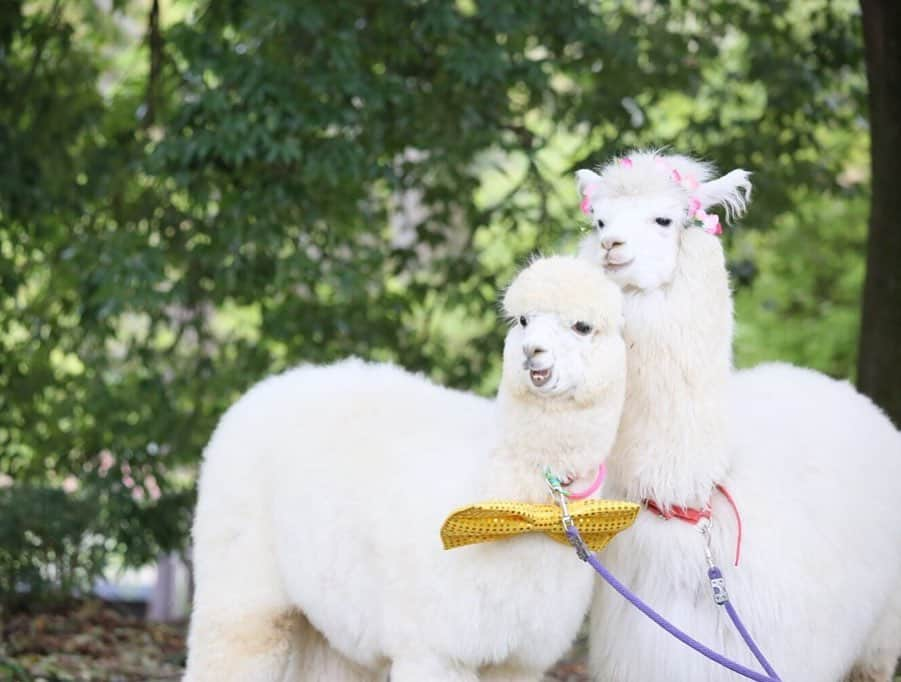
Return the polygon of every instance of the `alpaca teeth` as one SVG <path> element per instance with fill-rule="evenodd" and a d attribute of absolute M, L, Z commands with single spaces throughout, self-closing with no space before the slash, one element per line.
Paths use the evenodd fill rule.
<path fill-rule="evenodd" d="M 534 369 L 530 370 L 530 378 L 534 386 L 541 386 L 546 383 L 550 376 L 551 371 L 548 367 L 548 369 L 536 370 Z"/>

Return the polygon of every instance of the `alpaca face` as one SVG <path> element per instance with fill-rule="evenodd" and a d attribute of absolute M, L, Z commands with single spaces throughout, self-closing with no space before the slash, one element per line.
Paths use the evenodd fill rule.
<path fill-rule="evenodd" d="M 599 328 L 589 320 L 573 320 L 554 313 L 533 312 L 520 315 L 507 335 L 504 348 L 503 381 L 507 390 L 513 395 L 546 398 L 568 398 L 580 403 L 592 400 L 610 383 L 611 377 L 619 376 L 625 361 L 625 352 L 619 328 Z"/>
<path fill-rule="evenodd" d="M 590 354 L 591 339 L 594 333 L 593 326 L 584 321 L 573 321 L 561 319 L 558 315 L 545 313 L 522 314 L 508 333 L 505 343 L 504 358 L 506 378 L 511 379 L 520 391 L 549 396 L 565 394 L 574 391 L 582 380 L 581 366 L 585 364 Z"/>
<path fill-rule="evenodd" d="M 623 289 L 650 290 L 667 285 L 675 275 L 682 235 L 685 229 L 713 229 L 718 217 L 706 213 L 709 207 L 724 206 L 729 217 L 742 214 L 751 190 L 748 171 L 735 170 L 718 179 L 711 179 L 713 169 L 710 165 L 680 155 L 661 155 L 654 152 L 636 152 L 602 167 L 599 174 L 585 168 L 576 173 L 582 208 L 591 224 L 592 234 L 581 241 L 580 255 L 598 266 Z M 691 226 L 697 220 L 704 228 Z"/>
<path fill-rule="evenodd" d="M 504 312 L 512 324 L 505 341 L 502 382 L 507 393 L 516 396 L 549 397 L 568 396 L 579 402 L 591 401 L 624 371 L 625 355 L 622 337 L 622 297 L 619 288 L 590 263 L 575 257 L 555 256 L 535 260 L 517 276 L 505 293 L 503 304 Z"/>
<path fill-rule="evenodd" d="M 592 235 L 583 240 L 581 253 L 601 267 L 607 276 L 621 287 L 645 290 L 658 288 L 671 281 L 675 271 L 681 235 L 686 221 L 688 205 L 677 192 L 667 192 L 639 199 L 634 197 L 618 197 L 595 201 L 590 208 L 594 227 Z"/>

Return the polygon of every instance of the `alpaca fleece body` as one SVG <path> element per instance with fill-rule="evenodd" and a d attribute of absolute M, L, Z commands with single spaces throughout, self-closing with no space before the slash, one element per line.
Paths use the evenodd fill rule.
<path fill-rule="evenodd" d="M 189 642 L 188 681 L 377 680 L 390 673 L 392 682 L 419 680 L 537 680 L 571 645 L 590 603 L 593 578 L 569 548 L 540 535 L 443 551 L 438 531 L 449 511 L 469 503 L 494 499 L 548 502 L 542 467 L 577 474 L 577 486 L 592 479 L 613 441 L 624 395 L 625 363 L 618 289 L 577 258 L 532 264 L 507 293 L 507 314 L 528 316 L 527 327 L 515 326 L 506 337 L 503 384 L 497 402 L 442 388 L 397 368 L 351 360 L 328 367 L 302 367 L 268 379 L 251 390 L 224 416 L 205 453 L 194 532 L 197 585 Z M 558 312 L 527 305 L 535 271 L 557 288 L 570 269 L 580 282 L 595 282 L 583 308 L 568 299 Z M 540 347 L 527 362 L 553 356 L 553 379 L 540 389 L 533 387 L 523 366 L 525 348 Z M 569 315 L 591 322 L 598 332 L 585 338 L 570 329 Z M 601 297 L 611 302 L 603 311 L 596 309 Z"/>
<path fill-rule="evenodd" d="M 734 497 L 742 514 L 744 530 L 740 565 L 733 567 L 737 528 L 732 510 L 722 495 L 713 493 L 712 549 L 725 578 L 729 596 L 758 645 L 785 682 L 840 682 L 855 669 L 870 668 L 866 681 L 890 682 L 901 644 L 900 590 L 901 542 L 897 511 L 901 450 L 898 434 L 877 408 L 849 385 L 815 372 L 777 363 L 738 372 L 730 379 L 727 400 L 729 471 L 720 479 Z M 614 574 L 675 624 L 715 650 L 755 670 L 760 669 L 722 609 L 712 602 L 700 535 L 692 525 L 643 512 L 632 527 L 603 553 L 602 560 Z M 604 584 L 598 584 L 591 609 L 590 664 L 594 679 L 628 682 L 661 679 L 677 682 L 716 682 L 743 679 L 695 653 L 658 628 Z M 614 474 L 616 454 L 609 461 L 611 477 L 604 495 L 628 498 L 630 486 Z"/>
<path fill-rule="evenodd" d="M 713 500 L 712 550 L 726 580 L 729 596 L 758 645 L 785 682 L 839 682 L 847 678 L 890 682 L 901 645 L 901 521 L 896 511 L 901 485 L 901 436 L 879 409 L 849 385 L 808 370 L 776 364 L 734 373 L 731 366 L 732 306 L 723 252 L 719 240 L 695 227 L 684 228 L 686 192 L 669 179 L 671 166 L 698 178 L 704 207 L 719 202 L 740 209 L 744 201 L 732 191 L 748 181 L 743 170 L 710 181 L 711 168 L 677 156 L 660 165 L 652 154 L 635 154 L 633 166 L 610 165 L 597 174 L 580 170 L 579 184 L 596 183 L 603 187 L 592 214 L 603 216 L 605 227 L 583 241 L 580 253 L 600 269 L 628 261 L 613 276 L 624 290 L 625 337 L 628 350 L 627 394 L 620 429 L 609 462 L 607 496 L 632 500 L 652 499 L 659 505 L 701 507 Z M 751 668 L 760 669 L 722 609 L 712 602 L 701 538 L 695 526 L 643 512 L 633 527 L 601 555 L 605 565 L 621 580 L 675 624 L 710 647 Z M 590 667 L 595 680 L 626 682 L 716 682 L 743 679 L 679 643 L 637 611 L 604 583 L 598 585 L 591 610 Z M 735 498 L 745 523 L 740 567 L 733 567 L 737 529 L 731 507 L 713 488 L 722 483 Z M 672 217 L 674 232 L 658 229 L 654 216 Z M 654 176 L 647 192 L 641 190 L 643 176 Z"/>

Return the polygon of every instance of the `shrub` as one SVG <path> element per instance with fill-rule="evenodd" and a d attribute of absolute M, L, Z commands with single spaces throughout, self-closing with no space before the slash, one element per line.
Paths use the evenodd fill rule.
<path fill-rule="evenodd" d="M 64 600 L 81 591 L 89 590 L 94 579 L 103 569 L 107 555 L 104 539 L 97 529 L 98 507 L 93 498 L 68 494 L 58 489 L 27 486 L 14 486 L 0 490 L 0 608 L 11 609 L 51 601 Z"/>

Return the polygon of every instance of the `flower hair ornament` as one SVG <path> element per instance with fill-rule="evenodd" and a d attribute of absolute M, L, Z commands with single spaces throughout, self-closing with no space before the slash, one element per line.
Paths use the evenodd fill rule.
<path fill-rule="evenodd" d="M 669 172 L 673 181 L 690 193 L 688 215 L 691 226 L 702 228 L 705 232 L 718 236 L 724 232 L 717 214 L 706 212 L 703 208 L 701 201 L 696 193 L 701 183 L 691 174 L 683 174 L 677 169 L 670 166 L 664 158 L 655 156 L 655 164 L 661 169 Z M 591 205 L 592 197 L 598 188 L 597 184 L 586 188 L 580 206 L 582 212 L 587 215 L 591 212 Z M 629 157 L 624 157 L 618 160 L 621 167 L 633 168 L 633 160 Z"/>
<path fill-rule="evenodd" d="M 713 213 L 707 213 L 703 208 L 700 200 L 695 193 L 701 184 L 692 174 L 681 174 L 678 169 L 670 168 L 668 163 L 662 157 L 656 157 L 655 162 L 658 167 L 670 171 L 673 181 L 690 193 L 688 216 L 693 225 L 702 228 L 705 232 L 718 236 L 722 234 L 723 230 L 717 214 Z"/>

